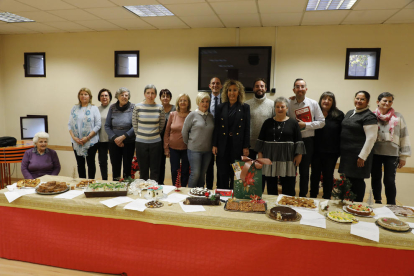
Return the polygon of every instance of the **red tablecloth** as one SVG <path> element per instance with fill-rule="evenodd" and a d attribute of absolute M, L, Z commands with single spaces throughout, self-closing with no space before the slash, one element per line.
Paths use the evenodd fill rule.
<path fill-rule="evenodd" d="M 117 274 L 124 272 L 129 275 L 185 275 L 210 276 L 215 274 L 232 275 L 346 275 L 414 275 L 414 251 L 372 247 L 330 242 L 304 240 L 239 232 L 204 229 L 147 223 L 138 221 L 66 214 L 20 208 L 0 206 L 0 257 L 78 270 Z"/>

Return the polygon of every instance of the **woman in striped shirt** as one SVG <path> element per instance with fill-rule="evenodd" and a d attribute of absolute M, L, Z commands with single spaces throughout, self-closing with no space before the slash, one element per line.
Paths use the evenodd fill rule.
<path fill-rule="evenodd" d="M 155 103 L 155 99 L 157 95 L 157 90 L 155 86 L 150 84 L 145 87 L 144 92 L 145 100 L 141 103 L 136 104 L 132 116 L 132 123 L 136 137 L 135 141 L 136 149 L 136 154 L 140 168 L 140 178 L 145 180 L 150 179 L 154 180 L 158 182 L 159 178 L 161 157 L 163 150 L 160 134 L 164 127 L 165 121 L 165 115 L 163 106 Z"/>

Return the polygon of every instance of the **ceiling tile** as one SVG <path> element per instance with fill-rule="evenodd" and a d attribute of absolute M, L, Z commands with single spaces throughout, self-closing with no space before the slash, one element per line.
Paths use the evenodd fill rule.
<path fill-rule="evenodd" d="M 234 1 L 230 2 L 217 2 L 211 3 L 211 5 L 217 14 L 252 14 L 258 12 L 257 8 L 256 3 L 255 1 Z"/>
<path fill-rule="evenodd" d="M 201 0 L 158 0 L 158 2 L 164 5 L 171 4 L 177 4 L 194 3 L 204 3 L 207 1 Z"/>
<path fill-rule="evenodd" d="M 33 22 L 26 22 L 28 23 L 24 23 L 24 28 L 25 28 L 38 32 L 42 33 L 61 32 L 67 32 L 64 30 L 58 29 L 41 23 Z"/>
<path fill-rule="evenodd" d="M 64 0 L 65 2 L 75 6 L 79 8 L 87 8 L 106 7 L 113 7 L 117 5 L 107 0 Z"/>
<path fill-rule="evenodd" d="M 378 24 L 382 23 L 389 18 L 399 10 L 366 10 L 364 11 L 351 11 L 350 13 L 343 22 L 343 24 L 358 24 L 363 23 Z"/>
<path fill-rule="evenodd" d="M 113 7 L 109 8 L 95 8 L 85 9 L 85 11 L 89 12 L 103 19 L 122 19 L 133 18 L 137 18 L 138 16 L 129 11 L 122 7 Z"/>
<path fill-rule="evenodd" d="M 305 12 L 301 25 L 331 25 L 340 24 L 341 22 L 346 16 L 349 12 L 350 11 L 346 11 L 342 10 L 343 11 L 315 11 Z"/>
<path fill-rule="evenodd" d="M 13 12 L 30 11 L 37 11 L 39 10 L 35 8 L 21 3 L 17 2 L 13 0 L 2 0 L 4 1 L 0 1 L 0 10 L 4 10 L 5 11 L 15 13 Z"/>
<path fill-rule="evenodd" d="M 63 10 L 49 11 L 49 13 L 55 14 L 55 15 L 60 17 L 71 21 L 90 20 L 96 20 L 100 19 L 100 18 L 96 16 L 81 9 L 74 9 L 70 10 Z"/>
<path fill-rule="evenodd" d="M 207 3 L 197 3 L 193 4 L 183 4 L 169 5 L 165 5 L 166 8 L 176 15 L 181 17 L 182 16 L 207 16 L 214 15 L 213 11 Z"/>
<path fill-rule="evenodd" d="M 352 9 L 356 11 L 357 10 L 369 10 L 388 9 L 397 9 L 402 8 L 411 2 L 413 1 L 411 0 L 358 0 Z"/>
<path fill-rule="evenodd" d="M 307 4 L 308 0 L 291 0 L 287 1 L 283 0 L 258 0 L 259 9 L 260 13 L 264 14 L 265 13 L 285 13 L 283 12 L 291 13 L 304 12 L 306 9 Z"/>
<path fill-rule="evenodd" d="M 221 28 L 225 26 L 221 23 L 221 22 L 216 15 L 212 16 L 181 16 L 180 18 L 188 25 L 192 28 Z"/>
<path fill-rule="evenodd" d="M 185 28 L 189 28 L 186 24 L 176 17 L 174 16 L 166 16 L 162 17 L 144 17 L 141 19 L 147 22 L 153 26 L 160 29 L 166 29 Z"/>
<path fill-rule="evenodd" d="M 402 10 L 393 16 L 388 20 L 384 23 L 414 23 L 414 9 L 404 9 Z"/>
<path fill-rule="evenodd" d="M 15 34 L 32 33 L 38 33 L 38 32 L 28 29 L 21 27 L 19 27 L 22 26 L 26 23 L 18 23 L 19 26 L 16 26 L 16 24 L 0 24 L 0 34 Z"/>
<path fill-rule="evenodd" d="M 30 6 L 37 8 L 41 10 L 52 10 L 69 9 L 73 9 L 77 7 L 68 4 L 60 0 L 19 0 L 19 2 L 21 2 Z"/>
<path fill-rule="evenodd" d="M 303 13 L 272 13 L 274 14 L 264 13 L 266 14 L 261 14 L 261 18 L 262 20 L 263 26 L 267 27 L 270 26 L 295 26 L 299 25 L 301 20 L 302 16 Z"/>
<path fill-rule="evenodd" d="M 220 18 L 225 25 L 225 27 L 260 27 L 260 21 L 258 13 L 254 14 L 231 14 L 221 15 Z"/>
<path fill-rule="evenodd" d="M 75 21 L 75 23 L 79 24 L 94 30 L 99 31 L 119 30 L 123 30 L 123 28 L 121 28 L 107 21 L 103 20 L 92 20 L 88 21 Z"/>
<path fill-rule="evenodd" d="M 107 20 L 114 24 L 125 29 L 131 30 L 136 29 L 157 29 L 139 18 L 134 18 L 136 19 L 121 19 Z"/>
<path fill-rule="evenodd" d="M 18 15 L 34 20 L 37 22 L 41 22 L 60 21 L 64 21 L 66 20 L 62 18 L 44 11 L 32 11 L 30 12 L 19 12 Z"/>
<path fill-rule="evenodd" d="M 62 22 L 46 22 L 42 24 L 48 25 L 59 29 L 60 29 L 71 32 L 94 31 L 93 30 L 81 25 L 77 24 L 73 22 L 66 21 Z"/>
<path fill-rule="evenodd" d="M 115 4 L 119 6 L 126 6 L 143 5 L 157 5 L 161 3 L 154 0 L 108 0 Z"/>

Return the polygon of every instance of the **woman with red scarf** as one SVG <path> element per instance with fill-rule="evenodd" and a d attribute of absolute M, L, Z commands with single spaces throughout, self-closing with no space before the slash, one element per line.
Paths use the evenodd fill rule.
<path fill-rule="evenodd" d="M 377 103 L 379 107 L 373 112 L 377 116 L 378 124 L 378 137 L 373 149 L 373 161 L 371 174 L 372 180 L 372 186 L 374 197 L 376 203 L 381 203 L 381 195 L 382 185 L 381 181 L 382 175 L 382 164 L 384 167 L 384 179 L 385 193 L 387 200 L 387 204 L 395 205 L 396 192 L 395 177 L 397 168 L 402 168 L 406 163 L 406 158 L 411 156 L 411 150 L 407 127 L 403 116 L 392 108 L 394 98 L 393 94 L 387 92 L 379 94 Z"/>

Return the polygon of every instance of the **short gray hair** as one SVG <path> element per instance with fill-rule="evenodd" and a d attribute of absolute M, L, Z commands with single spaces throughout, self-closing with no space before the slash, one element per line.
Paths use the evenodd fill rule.
<path fill-rule="evenodd" d="M 157 94 L 157 90 L 155 86 L 156 85 L 150 84 L 149 84 L 145 86 L 144 91 L 144 95 L 147 89 L 154 89 L 156 94 Z"/>
<path fill-rule="evenodd" d="M 274 103 L 274 107 L 275 107 L 277 103 L 285 103 L 286 107 L 288 107 L 288 100 L 284 97 L 279 97 L 275 99 Z"/>
<path fill-rule="evenodd" d="M 200 92 L 197 94 L 196 101 L 197 106 L 199 105 L 202 100 L 206 98 L 210 101 L 210 97 L 209 93 L 204 92 Z"/>
<path fill-rule="evenodd" d="M 49 140 L 49 134 L 45 132 L 38 132 L 38 134 L 37 132 L 33 138 L 34 145 L 35 144 L 37 144 L 38 140 L 43 138 Z"/>
<path fill-rule="evenodd" d="M 130 90 L 124 87 L 119 88 L 116 92 L 115 97 L 117 100 L 118 98 L 122 93 L 127 92 L 128 92 L 128 99 L 129 101 L 131 96 L 130 94 Z"/>

